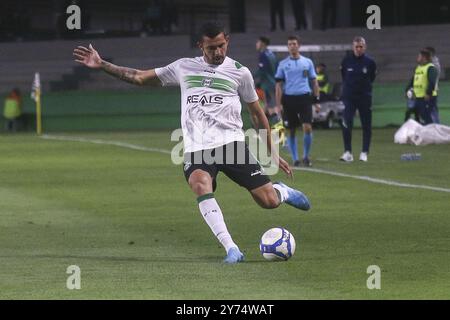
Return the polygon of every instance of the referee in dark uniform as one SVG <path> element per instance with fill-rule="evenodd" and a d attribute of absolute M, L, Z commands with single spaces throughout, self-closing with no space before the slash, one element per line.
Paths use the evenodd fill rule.
<path fill-rule="evenodd" d="M 376 64 L 374 60 L 365 54 L 366 48 L 366 42 L 364 38 L 360 37 L 355 37 L 353 41 L 353 53 L 346 56 L 341 63 L 341 72 L 343 83 L 343 89 L 342 98 L 345 106 L 343 118 L 343 127 L 344 153 L 340 159 L 346 162 L 353 162 L 351 139 L 352 135 L 353 119 L 357 109 L 359 112 L 363 133 L 363 145 L 359 160 L 367 162 L 371 139 L 372 105 L 372 84 L 376 76 Z"/>

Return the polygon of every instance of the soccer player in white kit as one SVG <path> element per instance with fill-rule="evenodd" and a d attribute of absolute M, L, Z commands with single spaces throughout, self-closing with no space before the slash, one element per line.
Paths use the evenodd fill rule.
<path fill-rule="evenodd" d="M 292 176 L 292 171 L 287 162 L 278 155 L 272 147 L 270 136 L 270 128 L 266 117 L 258 101 L 251 72 L 236 61 L 226 56 L 230 37 L 218 23 L 206 23 L 201 29 L 198 45 L 204 55 L 193 58 L 182 58 L 162 68 L 139 70 L 115 65 L 103 60 L 91 44 L 89 48 L 78 46 L 74 51 L 75 61 L 92 68 L 100 69 L 124 81 L 139 85 L 178 85 L 181 89 L 181 118 L 184 147 L 184 173 L 189 186 L 196 195 L 200 211 L 204 219 L 226 251 L 225 263 L 235 263 L 243 261 L 244 257 L 228 231 L 220 208 L 213 194 L 216 187 L 216 176 L 220 170 L 236 183 L 248 190 L 254 199 L 261 207 L 269 209 L 275 208 L 284 202 L 302 210 L 310 210 L 309 199 L 301 192 L 291 188 L 280 182 L 272 183 L 260 165 L 248 150 L 242 128 L 241 107 L 241 99 L 246 103 L 253 119 L 257 121 L 259 128 L 266 129 L 268 150 L 271 150 L 272 159 L 288 176 Z"/>

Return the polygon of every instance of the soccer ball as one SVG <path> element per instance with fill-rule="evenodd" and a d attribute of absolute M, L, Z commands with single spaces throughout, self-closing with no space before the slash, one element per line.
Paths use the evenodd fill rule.
<path fill-rule="evenodd" d="M 287 260 L 292 257 L 295 251 L 296 245 L 295 240 L 292 234 L 287 230 L 280 227 L 270 229 L 263 234 L 261 238 L 260 247 L 260 251 L 264 258 L 270 261 Z"/>

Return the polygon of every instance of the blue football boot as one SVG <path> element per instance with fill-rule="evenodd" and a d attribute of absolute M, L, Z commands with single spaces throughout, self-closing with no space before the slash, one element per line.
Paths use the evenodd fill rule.
<path fill-rule="evenodd" d="M 277 184 L 284 188 L 287 192 L 287 197 L 285 200 L 286 203 L 294 207 L 305 211 L 309 210 L 311 206 L 309 200 L 306 195 L 299 191 L 288 186 L 281 182 L 274 182 L 274 184 Z"/>
<path fill-rule="evenodd" d="M 244 260 L 244 256 L 237 247 L 233 247 L 229 249 L 227 255 L 223 261 L 224 263 L 229 264 L 234 264 L 240 262 L 241 262 Z"/>

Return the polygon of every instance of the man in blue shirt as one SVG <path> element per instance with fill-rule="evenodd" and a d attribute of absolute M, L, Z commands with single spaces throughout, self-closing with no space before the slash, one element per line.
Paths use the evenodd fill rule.
<path fill-rule="evenodd" d="M 269 121 L 272 124 L 277 122 L 280 120 L 278 117 L 279 110 L 276 110 L 275 105 L 275 74 L 278 64 L 277 59 L 275 55 L 272 51 L 267 48 L 271 41 L 266 37 L 260 37 L 256 43 L 256 49 L 259 53 L 258 62 L 258 68 L 254 75 L 255 81 L 260 88 L 264 91 L 265 99 L 266 112 L 269 116 Z"/>
<path fill-rule="evenodd" d="M 374 60 L 365 54 L 366 48 L 366 43 L 364 38 L 360 37 L 355 37 L 353 41 L 353 52 L 345 57 L 341 64 L 341 72 L 343 83 L 343 91 L 342 98 L 345 106 L 343 118 L 343 127 L 344 153 L 339 160 L 352 163 L 353 159 L 351 141 L 352 135 L 353 119 L 357 109 L 359 112 L 363 132 L 363 145 L 359 160 L 367 162 L 371 138 L 372 102 L 372 83 L 375 79 L 376 75 L 376 64 Z"/>
<path fill-rule="evenodd" d="M 286 128 L 290 129 L 289 146 L 295 167 L 300 165 L 297 149 L 296 129 L 302 123 L 304 135 L 303 144 L 303 156 L 302 163 L 306 166 L 312 166 L 309 155 L 312 142 L 312 102 L 318 103 L 320 92 L 314 65 L 312 61 L 308 58 L 301 56 L 299 50 L 300 46 L 300 42 L 298 38 L 291 35 L 288 39 L 288 46 L 289 56 L 280 62 L 275 77 L 277 82 L 276 87 L 276 99 L 277 103 L 283 111 L 283 121 Z M 313 85 L 313 90 L 311 88 L 310 81 Z M 317 103 L 315 108 L 319 108 Z M 315 93 L 312 97 L 312 91 Z M 284 81 L 284 86 L 281 85 Z"/>

